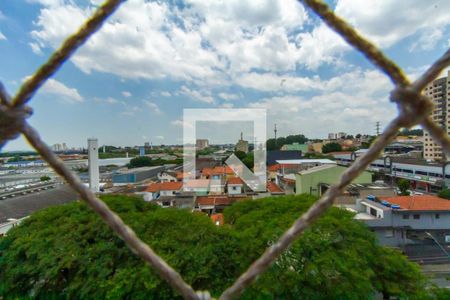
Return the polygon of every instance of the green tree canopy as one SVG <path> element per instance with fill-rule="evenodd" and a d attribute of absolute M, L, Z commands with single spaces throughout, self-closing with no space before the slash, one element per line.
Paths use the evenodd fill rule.
<path fill-rule="evenodd" d="M 438 193 L 438 195 L 439 197 L 450 200 L 450 189 L 446 188 L 442 190 Z"/>
<path fill-rule="evenodd" d="M 398 189 L 399 188 L 401 196 L 407 196 L 411 193 L 407 190 L 410 188 L 410 184 L 409 180 L 405 179 L 400 179 L 397 184 Z"/>
<path fill-rule="evenodd" d="M 0 295 L 5 299 L 27 298 L 54 299 L 172 299 L 181 298 L 153 270 L 133 254 L 117 236 L 82 201 L 49 208 L 35 213 L 20 226 L 11 230 L 6 237 L 0 239 Z M 228 286 L 270 245 L 289 227 L 291 223 L 317 199 L 308 195 L 266 198 L 254 201 L 240 201 L 225 210 L 225 226 L 217 227 L 203 214 L 174 209 L 163 209 L 135 197 L 111 196 L 103 198 L 136 232 L 147 243 L 173 267 L 197 290 L 210 290 L 215 298 Z M 354 220 L 352 213 L 336 208 L 332 208 L 315 223 L 242 295 L 242 299 L 366 299 L 377 292 L 402 298 L 425 295 L 424 280 L 416 265 L 409 262 L 398 251 L 382 248 L 376 243 L 374 235 L 361 223 Z"/>
<path fill-rule="evenodd" d="M 333 142 L 323 145 L 322 150 L 323 153 L 337 152 L 342 151 L 342 146 L 338 143 Z"/>
<path fill-rule="evenodd" d="M 50 181 L 51 179 L 49 176 L 45 175 L 40 177 L 40 181 L 45 182 L 46 181 Z"/>
<path fill-rule="evenodd" d="M 275 140 L 274 138 L 270 139 L 268 139 L 266 145 L 266 149 L 269 151 L 275 150 L 279 150 L 283 145 L 296 143 L 303 144 L 307 142 L 309 140 L 303 134 L 299 134 L 297 135 L 290 135 L 286 137 L 280 137 Z"/>

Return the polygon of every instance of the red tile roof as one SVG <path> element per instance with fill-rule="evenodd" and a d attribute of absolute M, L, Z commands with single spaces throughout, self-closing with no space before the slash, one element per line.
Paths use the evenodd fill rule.
<path fill-rule="evenodd" d="M 228 179 L 228 184 L 237 185 L 243 185 L 244 183 L 240 177 L 232 177 Z"/>
<path fill-rule="evenodd" d="M 203 176 L 220 175 L 226 174 L 227 175 L 234 175 L 234 173 L 232 169 L 228 166 L 217 166 L 213 168 L 203 168 L 201 173 L 202 173 Z"/>
<path fill-rule="evenodd" d="M 436 196 L 428 195 L 416 195 L 414 196 L 408 196 L 386 197 L 380 197 L 380 199 L 385 200 L 392 204 L 396 204 L 400 206 L 400 208 L 405 210 L 420 211 L 424 211 L 428 210 L 435 211 L 450 210 L 450 201 Z"/>
<path fill-rule="evenodd" d="M 237 199 L 233 198 L 230 198 L 226 196 L 200 196 L 202 197 L 197 197 L 197 201 L 196 199 L 197 204 L 202 205 L 231 205 Z"/>
<path fill-rule="evenodd" d="M 275 183 L 270 181 L 268 182 L 267 183 L 267 190 L 271 193 L 283 193 L 283 190 Z"/>
<path fill-rule="evenodd" d="M 182 187 L 183 183 L 181 182 L 160 182 L 158 183 L 153 183 L 149 184 L 146 190 L 148 192 L 158 192 L 162 190 L 166 191 L 169 190 L 180 190 Z"/>

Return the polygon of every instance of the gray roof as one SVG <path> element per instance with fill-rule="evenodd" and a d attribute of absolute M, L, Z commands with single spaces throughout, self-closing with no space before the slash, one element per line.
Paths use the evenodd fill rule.
<path fill-rule="evenodd" d="M 0 223 L 6 222 L 10 218 L 18 219 L 29 215 L 38 210 L 54 205 L 72 202 L 80 197 L 70 188 L 66 185 L 61 186 L 57 186 L 56 188 L 22 196 L 0 200 Z"/>

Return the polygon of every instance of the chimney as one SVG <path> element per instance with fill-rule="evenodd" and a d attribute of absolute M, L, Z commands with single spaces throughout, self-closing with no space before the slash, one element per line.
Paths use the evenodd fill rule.
<path fill-rule="evenodd" d="M 94 192 L 99 192 L 99 171 L 98 148 L 98 139 L 94 138 L 89 138 L 88 141 L 88 155 L 89 177 L 89 188 Z"/>

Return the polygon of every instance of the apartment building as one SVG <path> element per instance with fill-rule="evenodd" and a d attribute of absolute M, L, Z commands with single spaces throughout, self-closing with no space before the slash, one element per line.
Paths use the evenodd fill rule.
<path fill-rule="evenodd" d="M 426 86 L 424 93 L 433 101 L 434 107 L 431 116 L 432 120 L 441 126 L 449 135 L 450 133 L 450 120 L 449 116 L 450 110 L 450 72 L 449 70 L 447 76 L 435 80 Z M 428 160 L 439 161 L 446 161 L 450 158 L 445 155 L 441 146 L 435 142 L 428 132 L 424 130 L 424 158 Z"/>

